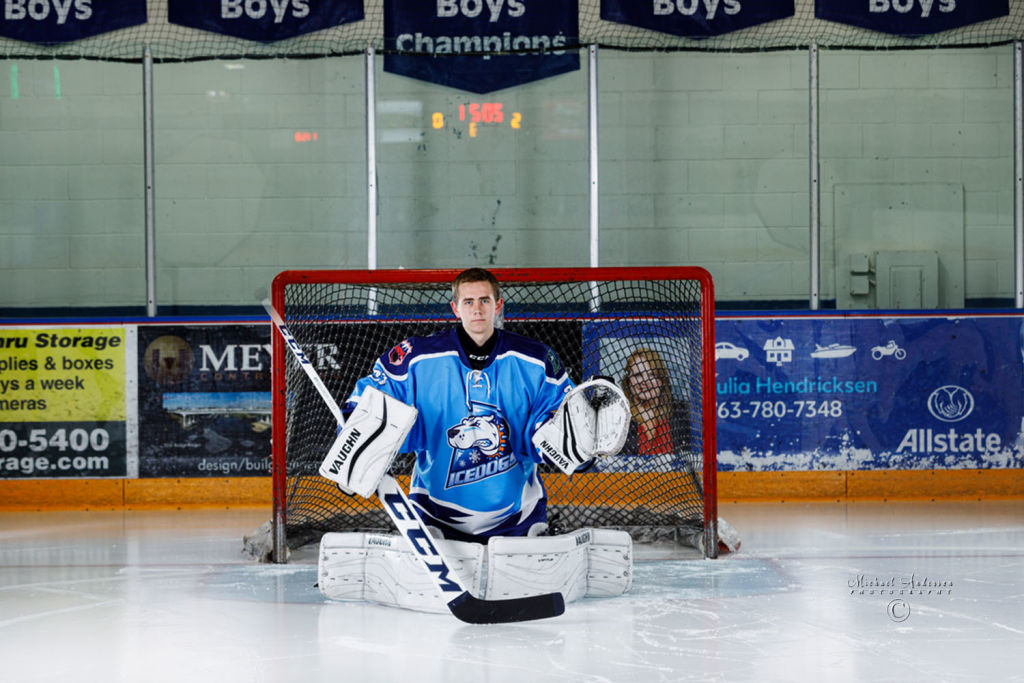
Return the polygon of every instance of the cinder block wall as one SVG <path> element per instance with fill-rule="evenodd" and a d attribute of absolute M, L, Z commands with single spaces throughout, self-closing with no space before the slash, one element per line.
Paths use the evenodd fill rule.
<path fill-rule="evenodd" d="M 809 276 L 808 54 L 804 51 L 731 54 L 602 52 L 598 53 L 601 265 L 695 264 L 712 271 L 719 301 L 807 300 Z M 255 305 L 275 273 L 286 268 L 365 267 L 367 263 L 366 139 L 363 56 L 314 60 L 258 60 L 157 64 L 154 69 L 158 301 L 178 305 Z M 378 257 L 379 267 L 582 266 L 589 264 L 589 201 L 586 57 L 580 71 L 481 96 L 394 76 L 377 67 Z M 0 286 L 6 306 L 137 306 L 145 304 L 142 73 L 139 65 L 82 61 L 0 61 Z M 1012 297 L 1013 123 L 1012 45 L 983 49 L 820 53 L 822 296 L 831 298 L 845 255 L 835 250 L 835 229 L 855 220 L 833 201 L 838 188 L 865 185 L 881 188 L 917 183 L 956 184 L 963 189 L 964 291 L 968 298 Z M 493 120 L 472 126 L 458 111 L 489 103 Z M 933 205 L 906 208 L 926 226 L 935 218 Z"/>

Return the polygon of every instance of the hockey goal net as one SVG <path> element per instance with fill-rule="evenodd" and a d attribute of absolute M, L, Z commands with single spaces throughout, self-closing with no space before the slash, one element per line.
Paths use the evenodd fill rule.
<path fill-rule="evenodd" d="M 709 273 L 698 267 L 662 267 L 658 268 L 494 269 L 505 301 L 502 327 L 544 342 L 555 351 L 576 383 L 595 375 L 610 376 L 623 385 L 634 406 L 639 406 L 643 387 L 630 390 L 626 371 L 652 373 L 672 387 L 658 416 L 669 425 L 642 437 L 634 426 L 621 455 L 603 459 L 592 470 L 569 477 L 542 465 L 548 499 L 549 523 L 555 533 L 594 526 L 628 529 L 637 541 L 671 540 L 704 548 L 705 556 L 716 555 L 716 469 L 714 389 L 713 287 Z M 272 304 L 339 404 L 345 401 L 357 380 L 370 372 L 376 358 L 408 337 L 429 335 L 456 323 L 449 305 L 455 270 L 285 271 L 274 278 Z M 272 560 L 286 562 L 287 550 L 313 542 L 329 531 L 389 531 L 391 524 L 378 501 L 345 495 L 316 471 L 336 436 L 336 421 L 278 334 L 273 334 L 273 477 Z M 406 489 L 415 456 L 399 454 L 391 471 Z"/>

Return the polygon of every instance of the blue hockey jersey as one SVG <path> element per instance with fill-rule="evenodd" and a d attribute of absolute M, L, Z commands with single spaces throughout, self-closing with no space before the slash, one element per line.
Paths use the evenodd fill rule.
<path fill-rule="evenodd" d="M 544 344 L 501 329 L 483 368 L 473 370 L 454 327 L 430 337 L 410 337 L 382 355 L 375 363 L 372 374 L 358 381 L 345 409 L 351 410 L 366 386 L 372 384 L 385 393 L 418 409 L 419 415 L 401 451 L 416 453 L 410 496 L 427 524 L 438 526 L 450 539 L 479 540 L 495 535 L 524 535 L 532 524 L 546 520 L 546 495 L 536 467 L 542 459 L 530 440 L 535 430 L 556 410 L 573 384 L 555 353 Z"/>

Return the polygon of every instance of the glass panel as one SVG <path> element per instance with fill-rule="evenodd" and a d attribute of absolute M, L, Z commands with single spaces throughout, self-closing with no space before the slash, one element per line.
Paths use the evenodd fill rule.
<path fill-rule="evenodd" d="M 961 308 L 967 306 L 1013 305 L 1013 82 L 1012 45 L 984 49 L 874 52 L 820 52 L 822 275 L 823 299 L 834 299 L 838 308 Z"/>
<path fill-rule="evenodd" d="M 717 302 L 745 305 L 760 302 L 805 306 L 809 295 L 807 52 L 780 52 L 753 54 L 629 53 L 605 50 L 600 53 L 601 262 L 605 265 L 695 265 L 707 268 L 715 279 Z"/>
<path fill-rule="evenodd" d="M 383 59 L 378 60 L 377 84 L 379 208 L 379 267 L 562 266 L 589 266 L 588 137 L 586 59 L 584 54 L 578 71 L 483 95 L 475 94 L 383 72 Z"/>
<path fill-rule="evenodd" d="M 139 65 L 82 61 L 0 60 L 0 293 L 0 306 L 24 310 L 68 307 L 145 306 L 144 241 L 141 70 Z"/>
<path fill-rule="evenodd" d="M 362 56 L 316 60 L 248 60 L 158 64 L 155 68 L 158 299 L 161 305 L 258 305 L 278 271 L 291 268 L 362 268 L 366 267 L 364 62 Z"/>

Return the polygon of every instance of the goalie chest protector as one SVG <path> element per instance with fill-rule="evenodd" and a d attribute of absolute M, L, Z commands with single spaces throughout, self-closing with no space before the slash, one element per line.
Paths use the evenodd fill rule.
<path fill-rule="evenodd" d="M 545 495 L 536 469 L 540 459 L 530 440 L 536 428 L 547 419 L 573 385 L 555 353 L 541 343 L 501 329 L 494 331 L 499 336 L 485 365 L 481 370 L 473 370 L 454 327 L 431 337 L 410 337 L 378 357 L 371 375 L 359 380 L 349 401 L 349 409 L 368 384 L 419 410 L 419 416 L 401 451 L 417 453 L 410 498 L 429 516 L 469 536 L 488 536 L 513 531 L 518 523 L 544 520 Z"/>

